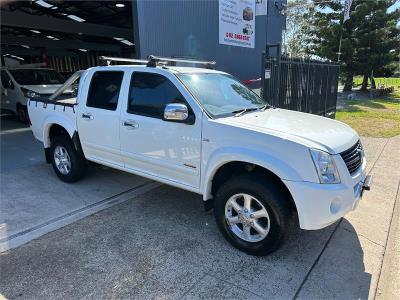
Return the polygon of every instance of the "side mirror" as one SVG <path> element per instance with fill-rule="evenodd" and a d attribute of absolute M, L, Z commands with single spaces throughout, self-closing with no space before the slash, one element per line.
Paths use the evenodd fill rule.
<path fill-rule="evenodd" d="M 79 85 L 78 84 L 74 84 L 72 87 L 72 95 L 73 97 L 77 97 L 78 93 L 78 89 Z"/>
<path fill-rule="evenodd" d="M 9 79 L 9 81 L 7 83 L 6 89 L 14 89 L 14 85 L 11 79 Z"/>
<path fill-rule="evenodd" d="M 169 121 L 181 122 L 185 121 L 189 118 L 189 114 L 187 106 L 185 104 L 177 103 L 169 103 L 171 104 L 167 104 L 164 110 L 164 120 Z"/>

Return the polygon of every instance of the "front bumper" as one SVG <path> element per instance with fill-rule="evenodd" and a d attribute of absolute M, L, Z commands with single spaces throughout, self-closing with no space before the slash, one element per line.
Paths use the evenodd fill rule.
<path fill-rule="evenodd" d="M 356 209 L 362 197 L 364 191 L 370 189 L 372 177 L 365 174 L 365 160 L 358 173 L 351 177 L 350 174 L 339 184 L 324 184 L 308 182 L 301 182 L 284 180 L 284 182 L 290 191 L 296 205 L 299 219 L 300 227 L 307 230 L 314 230 L 323 228 L 330 225 L 351 211 Z"/>

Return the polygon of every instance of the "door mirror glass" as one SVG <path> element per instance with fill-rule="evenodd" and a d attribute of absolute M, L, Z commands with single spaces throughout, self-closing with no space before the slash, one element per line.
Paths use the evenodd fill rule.
<path fill-rule="evenodd" d="M 189 115 L 188 109 L 186 105 L 185 104 L 177 103 L 170 103 L 165 106 L 164 113 L 164 120 L 171 121 L 184 121 L 188 119 Z"/>

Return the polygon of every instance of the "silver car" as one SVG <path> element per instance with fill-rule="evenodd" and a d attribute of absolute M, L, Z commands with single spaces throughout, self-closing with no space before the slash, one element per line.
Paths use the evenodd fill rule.
<path fill-rule="evenodd" d="M 21 68 L 23 67 L 14 68 L 9 68 L 1 69 L 1 99 L 0 108 L 6 110 L 11 111 L 16 114 L 21 122 L 26 123 L 29 121 L 26 105 L 28 100 L 31 98 L 48 97 L 52 94 L 63 84 L 65 80 L 63 76 L 53 69 L 39 68 Z"/>

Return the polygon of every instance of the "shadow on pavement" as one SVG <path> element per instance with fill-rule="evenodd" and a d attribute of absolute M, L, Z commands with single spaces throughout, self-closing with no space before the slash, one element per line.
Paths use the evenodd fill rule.
<path fill-rule="evenodd" d="M 18 120 L 16 115 L 8 112 L 6 111 L 1 111 L 0 114 L 0 125 L 1 131 L 17 129 L 24 128 L 29 128 L 29 126 L 24 124 L 23 124 L 19 121 Z"/>
<path fill-rule="evenodd" d="M 335 229 L 335 225 L 316 231 L 302 231 L 293 226 L 287 242 L 281 249 L 267 257 L 253 257 L 240 252 L 229 245 L 218 231 L 211 213 L 204 213 L 201 196 L 170 187 L 163 186 L 136 198 L 98 213 L 51 233 L 0 256 L 0 265 L 2 276 L 0 291 L 7 298 L 21 297 L 26 298 L 136 298 L 143 299 L 166 298 L 225 298 L 236 297 L 253 299 L 258 298 L 293 298 Z M 363 252 L 355 233 L 345 230 L 339 226 L 299 294 L 299 298 L 368 298 L 370 275 L 364 272 Z"/>
<path fill-rule="evenodd" d="M 305 282 L 298 296 L 299 299 L 333 299 L 368 299 L 371 282 L 371 274 L 366 271 L 364 260 L 364 251 L 356 232 L 352 225 L 345 219 L 342 220 L 323 253 Z"/>

